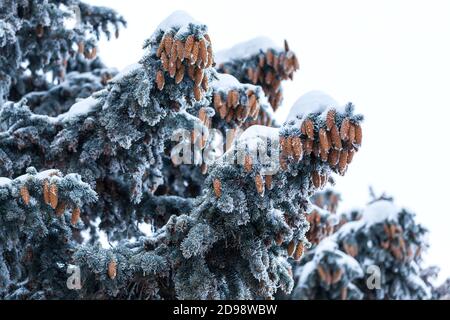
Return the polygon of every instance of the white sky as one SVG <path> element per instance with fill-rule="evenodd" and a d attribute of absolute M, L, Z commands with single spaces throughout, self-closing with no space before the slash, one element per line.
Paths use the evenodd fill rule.
<path fill-rule="evenodd" d="M 295 100 L 308 91 L 318 89 L 326 92 L 342 103 L 352 101 L 365 117 L 363 147 L 356 156 L 345 177 L 337 180 L 336 188 L 343 196 L 342 209 L 364 206 L 368 199 L 368 188 L 371 184 L 378 193 L 384 191 L 395 197 L 396 203 L 417 212 L 419 221 L 430 229 L 430 248 L 427 259 L 428 264 L 438 264 L 442 269 L 441 278 L 450 277 L 450 210 L 445 201 L 450 195 L 448 185 L 450 175 L 445 163 L 449 161 L 450 99 L 449 95 L 450 59 L 450 0 L 414 1 L 410 0 L 400 1 L 346 1 L 292 1 L 288 0 L 268 1 L 246 1 L 169 0 L 165 1 L 111 0 L 87 0 L 93 4 L 113 7 L 128 20 L 128 28 L 123 30 L 118 40 L 101 41 L 99 53 L 108 65 L 120 69 L 139 60 L 143 41 L 151 35 L 158 23 L 175 10 L 185 10 L 198 20 L 208 25 L 213 44 L 216 51 L 260 35 L 268 36 L 280 45 L 285 37 L 300 59 L 300 67 L 293 82 L 284 83 L 285 101 L 277 117 L 284 119 Z"/>

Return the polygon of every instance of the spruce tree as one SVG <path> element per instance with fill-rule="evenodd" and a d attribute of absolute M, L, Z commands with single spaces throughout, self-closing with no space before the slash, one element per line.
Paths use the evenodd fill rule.
<path fill-rule="evenodd" d="M 0 121 L 0 228 L 0 297 L 8 299 L 113 299 L 236 299 L 273 298 L 279 289 L 290 294 L 294 285 L 289 259 L 299 260 L 309 243 L 305 235 L 308 229 L 309 198 L 329 181 L 334 173 L 344 175 L 362 140 L 361 115 L 355 114 L 352 103 L 342 106 L 317 91 L 304 96 L 293 106 L 286 122 L 280 125 L 273 121 L 272 111 L 281 101 L 279 81 L 290 77 L 298 67 L 297 59 L 287 46 L 282 50 L 268 48 L 265 42 L 256 43 L 258 55 L 232 57 L 230 65 L 248 58 L 257 63 L 263 75 L 249 79 L 241 78 L 238 63 L 224 74 L 214 62 L 213 43 L 206 26 L 182 12 L 175 12 L 162 22 L 144 44 L 145 53 L 139 61 L 117 74 L 95 58 L 95 38 L 125 22 L 112 10 L 89 6 L 77 1 L 11 1 L 2 2 L 0 35 L 2 55 Z M 65 8 L 73 5 L 80 9 L 81 23 L 73 30 L 64 28 Z M 242 134 L 233 134 L 224 153 L 219 152 L 214 130 L 224 133 L 229 130 L 246 129 Z M 79 267 L 80 287 L 67 286 L 67 271 Z M 101 246 L 99 231 L 106 233 L 110 246 Z M 143 223 L 150 223 L 153 232 L 145 234 L 139 226 Z M 207 162 L 197 160 L 198 154 L 212 158 Z"/>

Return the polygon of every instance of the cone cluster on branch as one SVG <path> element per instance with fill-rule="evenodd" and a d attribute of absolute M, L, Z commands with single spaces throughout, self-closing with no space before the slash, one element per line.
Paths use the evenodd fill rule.
<path fill-rule="evenodd" d="M 335 225 L 330 217 L 330 213 L 325 213 L 318 208 L 314 208 L 307 216 L 307 220 L 310 224 L 310 228 L 307 233 L 307 238 L 309 242 L 313 244 L 317 244 L 325 238 L 333 234 Z"/>
<path fill-rule="evenodd" d="M 290 124 L 290 128 L 282 133 L 280 137 L 280 145 L 281 147 L 280 160 L 281 169 L 285 170 L 289 163 L 297 163 L 305 157 L 310 157 L 312 165 L 317 165 L 317 169 L 312 173 L 311 180 L 316 189 L 320 189 L 324 187 L 329 179 L 329 172 L 320 169 L 321 163 L 327 163 L 330 169 L 344 176 L 348 166 L 352 161 L 354 154 L 358 151 L 362 141 L 362 130 L 358 120 L 354 117 L 351 121 L 349 117 L 336 116 L 336 111 L 332 109 L 326 113 L 326 122 L 322 121 L 319 117 L 312 117 L 304 119 L 301 123 L 299 128 L 296 128 L 299 122 L 294 122 Z M 353 133 L 349 138 L 347 134 L 351 127 L 353 132 L 358 132 L 358 139 Z"/>
<path fill-rule="evenodd" d="M 311 183 L 315 189 L 322 189 L 329 180 L 331 172 L 326 167 L 342 175 L 344 175 L 351 160 L 348 156 L 349 153 L 353 154 L 358 151 L 361 143 L 361 139 L 341 139 L 340 132 L 342 132 L 348 127 L 357 128 L 361 138 L 361 129 L 359 116 L 352 115 L 353 110 L 350 106 L 343 114 L 337 114 L 335 109 L 330 109 L 326 114 L 326 121 L 322 121 L 322 113 L 314 113 L 310 115 L 298 125 L 298 121 L 286 123 L 283 127 L 279 129 L 279 168 L 281 173 L 290 171 L 290 168 L 297 165 L 307 158 L 313 169 L 309 177 Z M 254 159 L 256 153 L 246 152 L 244 157 L 243 170 L 245 175 L 254 177 L 256 189 L 262 196 L 267 185 L 272 189 L 272 180 L 277 178 L 278 173 L 265 175 L 255 170 L 260 170 L 261 166 L 258 166 L 258 159 Z M 337 140 L 333 144 L 330 132 L 339 126 L 345 128 L 338 132 Z M 338 153 L 338 162 L 330 161 L 330 157 L 334 150 Z M 320 222 L 320 215 L 312 214 L 307 218 Z M 332 233 L 333 229 L 330 225 L 326 234 Z M 243 148 L 244 144 L 238 148 Z M 268 176 L 268 182 L 265 181 Z"/>
<path fill-rule="evenodd" d="M 309 242 L 316 245 L 324 239 L 332 234 L 341 226 L 340 223 L 341 219 L 337 216 L 337 210 L 341 196 L 332 189 L 318 192 L 310 199 L 313 205 L 312 209 L 306 217 L 310 227 L 306 235 Z"/>
<path fill-rule="evenodd" d="M 182 82 L 186 75 L 194 84 L 193 91 L 195 100 L 200 101 L 209 88 L 209 79 L 204 70 L 212 67 L 214 62 L 211 40 L 207 33 L 202 36 L 191 34 L 179 39 L 175 33 L 166 32 L 160 40 L 156 55 L 160 60 L 162 69 L 156 72 L 156 82 L 158 90 L 163 90 L 166 82 L 167 76 L 173 79 L 177 85 Z"/>
<path fill-rule="evenodd" d="M 347 117 L 343 119 L 339 126 L 336 122 L 336 110 L 331 110 L 327 113 L 325 126 L 319 129 L 318 135 L 314 135 L 314 124 L 309 118 L 302 122 L 301 131 L 305 138 L 303 143 L 306 153 L 313 153 L 315 157 L 325 162 L 328 162 L 331 167 L 337 170 L 342 176 L 346 171 L 348 166 L 352 161 L 354 155 L 358 150 L 362 142 L 362 130 L 360 124 L 352 121 Z"/>
<path fill-rule="evenodd" d="M 255 92 L 250 89 L 246 90 L 245 88 L 238 88 L 225 91 L 222 90 L 214 92 L 213 99 L 213 104 L 217 114 L 220 118 L 228 123 L 232 122 L 236 123 L 236 126 L 241 127 L 244 123 L 248 122 L 247 126 L 255 124 L 270 126 L 273 120 L 264 112 L 260 110 L 260 100 Z"/>
<path fill-rule="evenodd" d="M 234 61 L 229 61 L 222 63 L 217 67 L 218 71 L 234 75 L 240 82 L 254 84 L 262 87 L 273 109 L 276 110 L 282 101 L 282 96 L 281 81 L 289 79 L 293 80 L 293 73 L 299 69 L 299 62 L 294 52 L 290 50 L 286 40 L 284 50 L 279 50 L 271 48 L 253 55 L 245 59 L 248 63 L 242 63 L 238 60 Z M 243 70 L 236 71 L 237 68 L 243 68 Z"/>
<path fill-rule="evenodd" d="M 61 173 L 58 171 L 51 171 L 48 176 L 49 178 L 45 178 L 41 183 L 42 187 L 41 193 L 42 195 L 42 199 L 38 199 L 36 200 L 41 201 L 53 209 L 55 213 L 55 215 L 59 217 L 63 215 L 67 208 L 73 207 L 71 214 L 71 224 L 75 226 L 79 221 L 81 212 L 79 207 L 75 204 L 71 206 L 60 200 L 58 193 L 58 186 L 56 182 L 50 183 L 48 179 L 53 176 L 61 177 Z M 25 182 L 20 188 L 19 194 L 23 202 L 27 207 L 30 203 L 30 192 L 29 187 Z"/>

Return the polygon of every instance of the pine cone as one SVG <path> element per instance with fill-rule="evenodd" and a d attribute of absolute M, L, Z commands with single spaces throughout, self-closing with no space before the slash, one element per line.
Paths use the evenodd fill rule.
<path fill-rule="evenodd" d="M 25 204 L 25 205 L 29 205 L 30 200 L 30 196 L 29 191 L 26 185 L 23 185 L 20 189 L 20 194 L 22 199 Z"/>
<path fill-rule="evenodd" d="M 266 187 L 268 190 L 272 190 L 272 176 L 270 175 L 266 175 L 265 177 L 265 181 Z"/>
<path fill-rule="evenodd" d="M 209 87 L 209 81 L 207 76 L 203 76 L 202 83 L 201 82 L 202 86 L 202 87 L 204 91 L 208 91 Z"/>
<path fill-rule="evenodd" d="M 44 180 L 43 185 L 43 193 L 44 201 L 46 204 L 50 204 L 49 185 L 49 184 L 48 180 Z"/>
<path fill-rule="evenodd" d="M 199 68 L 197 68 L 195 69 L 194 80 L 195 86 L 200 86 L 203 79 L 204 74 L 203 73 L 203 69 Z"/>
<path fill-rule="evenodd" d="M 360 125 L 358 124 L 356 124 L 355 127 L 355 143 L 357 146 L 361 146 L 362 142 L 362 129 Z"/>
<path fill-rule="evenodd" d="M 177 58 L 181 61 L 183 61 L 185 57 L 184 49 L 185 47 L 182 41 L 178 39 L 177 41 L 176 39 L 175 46 L 176 44 Z"/>
<path fill-rule="evenodd" d="M 313 151 L 314 143 L 314 141 L 310 139 L 306 139 L 304 143 L 304 147 L 305 153 L 306 155 L 310 155 Z"/>
<path fill-rule="evenodd" d="M 245 172 L 249 173 L 252 169 L 253 163 L 252 156 L 248 154 L 246 156 L 245 154 L 244 161 L 244 168 Z"/>
<path fill-rule="evenodd" d="M 258 193 L 261 195 L 264 193 L 264 183 L 261 175 L 256 175 L 255 178 L 255 185 Z"/>
<path fill-rule="evenodd" d="M 175 79 L 175 83 L 177 84 L 181 83 L 184 77 L 185 72 L 185 68 L 184 65 L 181 65 L 176 72 Z"/>
<path fill-rule="evenodd" d="M 199 42 L 199 58 L 201 59 L 203 67 L 207 67 L 206 66 L 208 62 L 208 56 L 207 47 L 205 39 L 201 39 Z"/>
<path fill-rule="evenodd" d="M 164 38 L 164 49 L 167 55 L 170 57 L 171 52 L 173 44 L 173 37 L 171 35 L 167 34 Z"/>
<path fill-rule="evenodd" d="M 49 190 L 49 194 L 50 206 L 54 209 L 56 209 L 58 202 L 58 189 L 56 184 L 51 184 Z"/>
<path fill-rule="evenodd" d="M 328 138 L 326 130 L 323 128 L 322 127 L 319 131 L 319 139 L 321 148 L 325 153 L 329 153 L 328 152 L 330 148 L 330 146 L 328 143 Z"/>
<path fill-rule="evenodd" d="M 202 95 L 201 88 L 196 86 L 195 86 L 193 90 L 194 92 L 194 97 L 196 101 L 200 101 L 202 97 Z"/>
<path fill-rule="evenodd" d="M 163 90 L 165 83 L 165 78 L 163 72 L 160 70 L 159 69 L 156 75 L 156 81 L 157 87 L 160 91 Z"/>
<path fill-rule="evenodd" d="M 342 123 L 341 125 L 340 132 L 340 136 L 343 141 L 347 141 L 349 137 L 350 124 L 350 120 L 347 118 L 345 118 Z"/>
<path fill-rule="evenodd" d="M 298 161 L 300 161 L 303 157 L 303 148 L 302 143 L 300 137 L 296 136 L 295 135 L 292 139 L 292 149 L 294 156 L 294 158 Z"/>
<path fill-rule="evenodd" d="M 288 245 L 287 252 L 288 256 L 292 256 L 296 247 L 294 240 L 293 241 L 292 239 Z"/>
<path fill-rule="evenodd" d="M 189 35 L 186 39 L 184 47 L 184 58 L 189 58 L 187 59 L 191 60 L 191 53 L 193 48 L 194 42 L 195 40 L 193 35 Z"/>
<path fill-rule="evenodd" d="M 330 135 L 333 147 L 337 150 L 341 150 L 342 148 L 342 143 L 340 135 L 338 129 L 336 125 L 333 125 L 331 128 Z"/>
<path fill-rule="evenodd" d="M 189 78 L 193 81 L 194 81 L 195 73 L 195 66 L 193 65 L 189 65 L 188 68 L 188 73 L 187 71 Z"/>
<path fill-rule="evenodd" d="M 327 283 L 327 273 L 322 265 L 319 265 L 317 269 L 319 276 L 322 282 Z"/>
<path fill-rule="evenodd" d="M 212 67 L 214 63 L 213 56 L 212 48 L 210 45 L 207 49 L 208 55 L 208 59 L 206 67 L 210 68 L 211 67 Z"/>
<path fill-rule="evenodd" d="M 347 168 L 347 164 L 348 152 L 347 150 L 343 150 L 340 152 L 339 163 L 339 173 L 343 176 Z"/>
<path fill-rule="evenodd" d="M 328 159 L 328 163 L 333 167 L 337 165 L 339 161 L 339 157 L 340 153 L 338 150 L 332 149 L 329 155 Z"/>
<path fill-rule="evenodd" d="M 305 132 L 309 139 L 314 140 L 314 125 L 311 119 L 306 119 L 303 123 L 304 128 L 304 132 Z"/>
<path fill-rule="evenodd" d="M 161 57 L 160 59 L 164 70 L 167 71 L 169 70 L 170 64 L 169 59 L 166 54 L 167 53 L 163 52 L 161 53 Z"/>
<path fill-rule="evenodd" d="M 190 63 L 195 65 L 198 59 L 199 53 L 199 44 L 198 42 L 194 42 L 191 53 L 190 58 Z"/>
<path fill-rule="evenodd" d="M 352 124 L 350 124 L 348 136 L 348 139 L 351 145 L 355 144 L 356 140 L 355 142 L 355 126 Z"/>
<path fill-rule="evenodd" d="M 208 165 L 205 163 L 203 163 L 201 167 L 201 172 L 204 176 L 207 172 L 208 170 Z"/>
<path fill-rule="evenodd" d="M 231 90 L 228 95 L 230 98 L 231 106 L 234 108 L 236 108 L 239 102 L 239 93 L 235 90 Z"/>
<path fill-rule="evenodd" d="M 312 176 L 312 178 L 313 184 L 316 189 L 319 189 L 321 185 L 321 182 L 319 173 L 317 171 L 313 171 Z"/>
<path fill-rule="evenodd" d="M 85 49 L 85 45 L 84 42 L 80 42 L 77 44 L 78 48 L 78 53 L 81 54 L 83 53 Z"/>
<path fill-rule="evenodd" d="M 117 262 L 115 260 L 111 260 L 108 264 L 108 277 L 112 280 L 114 280 L 116 278 L 117 274 Z"/>
<path fill-rule="evenodd" d="M 301 242 L 300 241 L 297 245 L 294 255 L 294 259 L 295 261 L 299 261 L 303 254 L 304 250 L 304 244 Z"/>
<path fill-rule="evenodd" d="M 213 183 L 213 187 L 215 194 L 217 198 L 220 198 L 222 193 L 221 184 L 220 180 L 216 178 L 217 179 L 214 179 Z"/>
<path fill-rule="evenodd" d="M 81 212 L 79 207 L 75 207 L 72 212 L 71 217 L 71 223 L 72 225 L 76 225 L 78 222 L 80 218 L 80 214 Z"/>
<path fill-rule="evenodd" d="M 333 126 L 335 125 L 335 121 L 336 111 L 335 109 L 332 109 L 328 111 L 326 118 L 326 126 L 328 131 L 330 131 Z"/>

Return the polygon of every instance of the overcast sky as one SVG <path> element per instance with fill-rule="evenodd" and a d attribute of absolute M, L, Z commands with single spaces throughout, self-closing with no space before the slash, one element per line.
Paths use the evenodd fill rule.
<path fill-rule="evenodd" d="M 365 115 L 363 148 L 356 156 L 345 177 L 337 179 L 336 189 L 343 195 L 342 209 L 363 206 L 368 200 L 368 188 L 371 184 L 377 193 L 384 191 L 395 197 L 396 203 L 415 211 L 420 222 L 430 229 L 430 248 L 427 259 L 428 264 L 438 264 L 442 270 L 441 278 L 450 277 L 450 210 L 445 201 L 450 201 L 448 161 L 450 153 L 448 148 L 450 136 L 450 0 L 419 1 L 357 1 L 316 1 L 261 1 L 235 0 L 219 1 L 169 0 L 165 1 L 111 0 L 86 0 L 93 4 L 109 6 L 121 13 L 128 22 L 128 28 L 122 31 L 119 39 L 109 42 L 101 41 L 99 53 L 108 65 L 120 69 L 139 60 L 143 41 L 150 36 L 160 21 L 175 10 L 185 10 L 196 19 L 208 25 L 214 49 L 219 50 L 260 35 L 268 36 L 281 46 L 284 38 L 300 59 L 300 68 L 292 82 L 284 83 L 285 100 L 276 117 L 283 119 L 296 99 L 310 90 L 323 90 L 342 103 L 350 101 L 356 105 L 356 110 Z"/>

